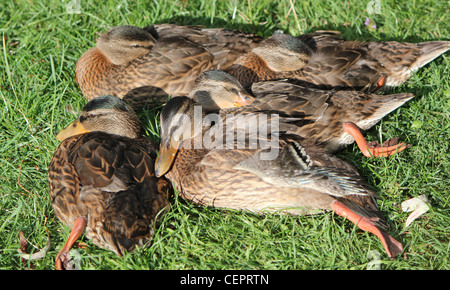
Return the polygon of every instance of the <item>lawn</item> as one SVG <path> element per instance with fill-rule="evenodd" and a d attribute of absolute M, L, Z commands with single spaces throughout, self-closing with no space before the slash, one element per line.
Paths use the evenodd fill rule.
<path fill-rule="evenodd" d="M 448 0 L 428 1 L 381 1 L 380 10 L 367 11 L 368 1 L 232 0 L 156 0 L 152 1 L 108 0 L 101 2 L 91 0 L 69 1 L 17 0 L 11 1 L 1 0 L 0 19 L 1 46 L 0 65 L 0 228 L 0 269 L 54 269 L 54 258 L 64 243 L 70 229 L 62 225 L 54 215 L 48 192 L 47 167 L 58 142 L 55 138 L 57 132 L 76 118 L 73 112 L 81 109 L 86 102 L 74 80 L 74 69 L 77 59 L 96 42 L 97 33 L 118 25 L 146 26 L 154 23 L 199 24 L 209 27 L 224 27 L 256 33 L 266 37 L 279 30 L 295 35 L 325 29 L 341 31 L 346 39 L 375 41 L 390 40 L 415 42 L 450 39 L 450 9 Z M 339 152 L 339 156 L 357 167 L 363 176 L 380 195 L 379 206 L 392 224 L 392 235 L 404 244 L 406 256 L 390 260 L 376 237 L 360 230 L 347 220 L 331 213 L 305 217 L 289 216 L 279 214 L 257 215 L 244 212 L 194 206 L 175 195 L 171 200 L 171 210 L 163 219 L 150 246 L 122 257 L 97 247 L 85 238 L 81 240 L 87 247 L 76 249 L 81 269 L 366 269 L 372 259 L 368 253 L 373 250 L 382 254 L 379 263 L 382 269 L 450 269 L 450 148 L 449 144 L 450 118 L 449 56 L 448 52 L 423 68 L 406 83 L 393 91 L 414 93 L 416 97 L 389 115 L 365 134 L 369 140 L 386 140 L 396 136 L 413 146 L 390 158 L 366 159 L 353 144 Z M 405 221 L 409 214 L 402 211 L 400 202 L 421 195 L 427 195 L 431 209 L 405 229 Z M 23 263 L 17 252 L 19 245 L 19 231 L 23 232 L 28 242 L 39 249 L 44 247 L 49 236 L 51 245 L 43 259 Z M 158 119 L 160 107 L 139 113 L 147 129 L 148 138 L 159 141 Z M 364 24 L 367 17 L 376 23 L 376 29 Z"/>

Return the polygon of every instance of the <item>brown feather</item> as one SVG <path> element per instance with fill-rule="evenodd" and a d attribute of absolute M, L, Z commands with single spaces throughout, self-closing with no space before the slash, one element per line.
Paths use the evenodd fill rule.
<path fill-rule="evenodd" d="M 145 139 L 133 139 L 111 135 L 99 132 L 94 132 L 68 138 L 59 145 L 50 163 L 49 170 L 50 193 L 55 213 L 62 222 L 71 226 L 77 217 L 85 217 L 88 221 L 86 232 L 86 236 L 99 246 L 114 251 L 120 255 L 148 242 L 153 236 L 156 217 L 162 209 L 169 207 L 165 191 L 170 187 L 166 180 L 156 178 L 153 171 L 156 154 L 152 143 Z"/>

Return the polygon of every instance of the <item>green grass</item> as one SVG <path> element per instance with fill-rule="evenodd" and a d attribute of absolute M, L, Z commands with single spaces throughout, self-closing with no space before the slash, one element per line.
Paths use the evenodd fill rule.
<path fill-rule="evenodd" d="M 140 26 L 167 22 L 233 28 L 268 36 L 277 28 L 294 35 L 321 29 L 341 30 L 347 39 L 373 40 L 423 41 L 450 38 L 448 1 L 382 1 L 381 14 L 369 15 L 365 10 L 368 1 L 336 1 L 228 0 L 211 2 L 206 0 L 104 1 L 81 0 L 81 14 L 69 14 L 63 1 L 3 1 L 0 13 L 0 32 L 2 36 L 0 62 L 0 269 L 54 269 L 54 257 L 65 242 L 69 229 L 61 224 L 54 215 L 48 194 L 47 165 L 58 143 L 53 136 L 76 117 L 65 109 L 68 104 L 79 111 L 85 102 L 74 80 L 74 65 L 82 53 L 95 44 L 96 33 L 117 25 L 128 24 Z M 172 207 L 161 223 L 151 246 L 122 257 L 97 247 L 85 238 L 87 249 L 77 249 L 81 256 L 81 268 L 86 269 L 365 269 L 370 261 L 366 254 L 371 250 L 381 252 L 383 269 L 450 269 L 450 218 L 449 211 L 450 171 L 449 140 L 450 114 L 449 57 L 448 53 L 422 69 L 394 92 L 413 92 L 417 97 L 391 114 L 365 134 L 369 140 L 384 140 L 396 136 L 413 146 L 407 150 L 390 158 L 368 159 L 359 154 L 356 146 L 348 146 L 338 155 L 356 166 L 364 177 L 381 196 L 379 203 L 381 209 L 393 224 L 393 235 L 403 242 L 408 257 L 389 260 L 377 238 L 356 228 L 353 224 L 331 213 L 308 217 L 296 217 L 274 214 L 259 216 L 244 212 L 197 207 L 175 196 L 171 201 Z M 405 230 L 404 223 L 408 215 L 400 210 L 401 201 L 426 193 L 432 208 Z M 23 264 L 17 253 L 19 246 L 19 231 L 23 231 L 27 240 L 39 248 L 45 247 L 48 231 L 52 246 L 43 259 Z M 157 110 L 141 113 L 150 138 L 158 141 Z M 378 30 L 369 30 L 364 24 L 366 16 L 376 21 Z"/>

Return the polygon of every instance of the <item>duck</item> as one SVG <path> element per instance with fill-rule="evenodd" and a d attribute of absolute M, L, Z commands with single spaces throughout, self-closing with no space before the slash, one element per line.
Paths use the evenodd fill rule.
<path fill-rule="evenodd" d="M 220 61 L 220 66 L 216 67 L 218 69 L 225 70 L 234 63 L 234 61 L 242 55 L 247 53 L 258 45 L 264 38 L 254 33 L 239 31 L 241 30 L 222 28 L 210 28 L 199 25 L 182 25 L 164 23 L 160 24 L 155 24 L 142 28 L 151 34 L 156 40 L 171 37 L 184 37 L 209 49 L 215 56 L 219 56 L 225 60 Z"/>
<path fill-rule="evenodd" d="M 172 96 L 187 95 L 191 90 L 194 82 L 201 72 L 210 69 L 220 69 L 232 64 L 239 55 L 248 51 L 261 39 L 257 36 L 224 29 L 202 29 L 188 26 L 158 25 L 141 28 L 129 25 L 125 25 L 112 28 L 98 37 L 96 46 L 89 49 L 80 57 L 75 66 L 75 75 L 76 81 L 82 93 L 87 100 L 103 95 L 111 95 L 123 98 L 135 108 L 142 107 L 145 102 L 165 103 L 168 95 Z"/>
<path fill-rule="evenodd" d="M 247 211 L 262 214 L 269 212 L 278 212 L 294 215 L 309 215 L 330 211 L 349 220 L 363 230 L 374 234 L 379 238 L 388 256 L 394 258 L 403 252 L 403 245 L 387 233 L 390 226 L 376 204 L 377 193 L 367 186 L 355 168 L 307 139 L 288 133 L 290 125 L 284 118 L 264 111 L 248 111 L 246 116 L 241 110 L 244 106 L 214 113 L 198 109 L 200 104 L 190 97 L 176 97 L 169 100 L 161 112 L 161 140 L 159 153 L 155 167 L 155 174 L 169 179 L 182 198 L 199 205 L 212 207 Z M 248 130 L 248 128 L 265 128 L 265 133 Z M 259 125 L 255 126 L 254 120 L 258 120 Z M 205 122 L 211 114 L 215 116 Z"/>
<path fill-rule="evenodd" d="M 411 144 L 399 143 L 397 137 L 389 139 L 380 144 L 376 141 L 368 142 L 362 134 L 360 130 L 368 130 L 381 120 L 385 116 L 415 97 L 410 93 L 379 94 L 350 90 L 327 90 L 311 88 L 284 80 L 278 81 L 266 81 L 254 83 L 251 88 L 256 101 L 249 105 L 261 109 L 279 111 L 293 117 L 301 117 L 293 133 L 310 140 L 325 148 L 330 153 L 334 153 L 346 146 L 355 142 L 362 154 L 366 157 L 388 157 L 411 147 Z"/>
<path fill-rule="evenodd" d="M 112 251 L 121 256 L 147 244 L 152 240 L 159 217 L 169 209 L 168 194 L 171 189 L 170 183 L 164 178 L 157 178 L 154 172 L 155 160 L 157 156 L 157 146 L 152 142 L 143 136 L 142 126 L 135 112 L 121 98 L 106 95 L 98 97 L 88 102 L 84 107 L 76 120 L 58 133 L 56 137 L 61 142 L 55 151 L 49 165 L 48 171 L 50 196 L 55 215 L 65 225 L 72 229 L 66 242 L 56 257 L 56 270 L 69 268 L 69 251 L 78 238 L 83 234 L 97 246 Z"/>
<path fill-rule="evenodd" d="M 389 41 L 364 42 L 343 40 L 339 32 L 333 31 L 317 31 L 296 37 L 280 32 L 275 33 L 270 37 L 262 41 L 248 53 L 243 55 L 226 71 L 238 79 L 247 90 L 253 82 L 286 78 L 305 86 L 322 89 L 343 89 L 358 90 L 366 92 L 374 92 L 378 90 L 387 91 L 406 82 L 412 75 L 416 71 L 450 49 L 450 41 L 431 41 L 416 43 Z"/>
<path fill-rule="evenodd" d="M 291 125 L 290 132 L 317 144 L 322 147 L 329 153 L 334 153 L 346 146 L 355 142 L 363 155 L 367 157 L 387 157 L 403 151 L 412 145 L 403 142 L 399 143 L 395 136 L 379 145 L 377 141 L 369 142 L 362 135 L 361 130 L 368 130 L 385 116 L 415 96 L 409 93 L 400 93 L 383 95 L 358 91 L 344 90 L 324 90 L 306 87 L 291 82 L 287 80 L 265 81 L 254 83 L 251 88 L 251 95 L 238 80 L 226 72 L 218 70 L 210 70 L 202 73 L 195 87 L 188 96 L 199 103 L 208 112 L 223 110 L 225 115 L 230 109 L 233 113 L 246 114 L 255 111 L 263 111 L 278 114 L 288 119 Z M 195 97 L 202 94 L 203 98 Z"/>

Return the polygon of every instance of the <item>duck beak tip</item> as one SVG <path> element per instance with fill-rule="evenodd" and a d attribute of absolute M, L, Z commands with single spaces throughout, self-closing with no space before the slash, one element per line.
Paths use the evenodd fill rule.
<path fill-rule="evenodd" d="M 81 134 L 88 133 L 89 131 L 84 128 L 78 120 L 73 122 L 65 128 L 60 131 L 57 135 L 56 138 L 58 141 L 62 141 L 70 137 Z"/>
<path fill-rule="evenodd" d="M 169 146 L 168 148 L 161 146 L 159 153 L 159 155 L 156 159 L 155 164 L 155 173 L 156 177 L 160 177 L 169 171 L 173 162 L 174 162 L 176 154 L 178 150 L 176 147 Z"/>

